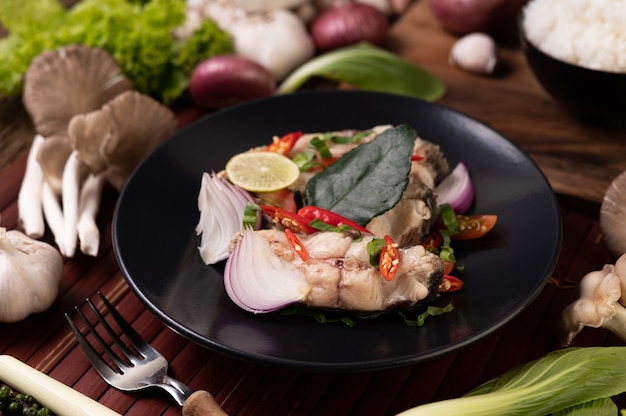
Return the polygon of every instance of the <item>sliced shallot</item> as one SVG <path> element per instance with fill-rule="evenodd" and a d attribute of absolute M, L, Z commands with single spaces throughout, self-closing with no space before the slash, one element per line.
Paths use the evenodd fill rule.
<path fill-rule="evenodd" d="M 473 184 L 466 166 L 464 163 L 460 162 L 447 177 L 446 176 L 436 188 L 439 204 L 448 203 L 456 214 L 464 213 L 470 206 L 474 199 L 474 189 Z"/>
<path fill-rule="evenodd" d="M 242 231 L 225 266 L 224 281 L 226 291 L 229 296 L 240 308 L 253 313 L 267 313 L 304 300 L 309 292 L 310 288 L 303 274 L 293 263 L 281 260 L 273 251 L 266 240 L 258 235 L 252 230 L 248 228 Z"/>
<path fill-rule="evenodd" d="M 231 241 L 235 233 L 241 230 L 243 216 L 248 202 L 255 202 L 249 193 L 234 185 L 224 178 L 214 173 L 204 173 L 202 178 L 201 187 L 198 197 L 198 206 L 200 213 L 200 218 L 196 228 L 196 234 L 202 235 L 199 250 L 201 257 L 205 264 L 213 264 L 228 258 Z"/>

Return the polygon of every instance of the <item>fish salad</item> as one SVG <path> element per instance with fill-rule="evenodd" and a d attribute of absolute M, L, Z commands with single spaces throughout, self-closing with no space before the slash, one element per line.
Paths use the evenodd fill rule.
<path fill-rule="evenodd" d="M 461 290 L 464 281 L 454 275 L 455 261 L 450 241 L 455 238 L 478 238 L 493 228 L 496 216 L 463 216 L 459 210 L 466 210 L 473 198 L 473 188 L 465 167 L 461 164 L 451 172 L 448 162 L 438 145 L 420 138 L 412 127 L 384 125 L 365 130 L 348 130 L 318 133 L 293 132 L 275 138 L 268 144 L 234 156 L 220 173 L 204 173 L 198 201 L 201 216 L 195 231 L 200 236 L 199 253 L 207 265 L 225 260 L 224 285 L 229 298 L 241 308 L 252 313 L 266 313 L 297 305 L 312 309 L 337 310 L 369 314 L 410 309 L 446 292 Z"/>

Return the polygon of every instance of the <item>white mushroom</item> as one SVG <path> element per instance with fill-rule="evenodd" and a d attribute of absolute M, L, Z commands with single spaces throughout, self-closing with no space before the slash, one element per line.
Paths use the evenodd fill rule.
<path fill-rule="evenodd" d="M 44 179 L 43 172 L 37 160 L 37 156 L 40 148 L 45 139 L 42 135 L 37 134 L 32 142 L 27 159 L 26 167 L 22 183 L 18 195 L 18 213 L 20 223 L 25 232 L 29 237 L 37 239 L 42 237 L 45 232 L 45 226 L 42 209 L 42 190 Z"/>
<path fill-rule="evenodd" d="M 579 298 L 564 309 L 561 315 L 560 326 L 560 339 L 564 346 L 569 345 L 574 338 L 585 326 L 595 328 L 604 328 L 612 332 L 626 342 L 626 310 L 624 303 L 626 296 L 626 254 L 620 257 L 615 265 L 606 264 L 601 270 L 591 272 L 584 276 L 579 284 Z"/>
<path fill-rule="evenodd" d="M 70 142 L 77 153 L 77 158 L 88 166 L 91 173 L 97 175 L 102 174 L 105 179 L 120 191 L 127 179 L 136 167 L 152 150 L 166 138 L 174 133 L 178 127 L 178 121 L 171 110 L 150 97 L 134 91 L 128 91 L 114 98 L 99 110 L 86 114 L 75 116 L 71 121 L 69 127 Z"/>
<path fill-rule="evenodd" d="M 23 103 L 33 122 L 37 134 L 46 139 L 37 145 L 37 151 L 30 150 L 34 157 L 29 157 L 26 172 L 40 170 L 46 186 L 33 186 L 31 181 L 24 181 L 20 192 L 24 200 L 37 200 L 36 192 L 41 191 L 42 208 L 48 224 L 55 234 L 55 239 L 63 255 L 72 256 L 74 252 L 76 231 L 69 225 L 77 221 L 78 195 L 85 176 L 85 169 L 73 159 L 69 165 L 65 164 L 73 151 L 68 136 L 68 126 L 71 119 L 76 115 L 96 110 L 122 92 L 133 89 L 132 83 L 121 74 L 121 69 L 113 57 L 106 50 L 80 45 L 70 45 L 59 49 L 47 51 L 34 58 L 25 75 L 24 84 Z M 25 226 L 32 222 L 28 218 L 35 215 L 22 204 L 20 208 L 20 216 Z M 66 222 L 62 219 L 64 211 L 70 214 L 67 226 L 60 227 L 57 221 Z M 58 211 L 61 203 L 53 201 L 53 197 L 63 198 L 62 211 Z M 37 163 L 39 167 L 32 167 Z"/>
<path fill-rule="evenodd" d="M 606 191 L 601 205 L 599 219 L 604 242 L 611 253 L 616 257 L 626 252 L 626 172 L 624 172 L 614 179 Z"/>

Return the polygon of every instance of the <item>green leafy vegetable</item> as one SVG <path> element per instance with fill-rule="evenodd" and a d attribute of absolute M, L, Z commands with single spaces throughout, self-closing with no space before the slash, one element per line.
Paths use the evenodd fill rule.
<path fill-rule="evenodd" d="M 308 182 L 306 192 L 308 204 L 332 211 L 350 219 L 361 225 L 365 225 L 374 217 L 392 208 L 400 200 L 409 180 L 408 176 L 411 166 L 410 158 L 416 137 L 416 132 L 406 124 L 383 131 L 373 140 L 355 148 L 342 157 L 334 164 L 315 176 Z"/>
<path fill-rule="evenodd" d="M 618 414 L 618 410 L 616 405 L 611 398 L 601 398 L 563 409 L 553 413 L 551 416 L 614 416 Z"/>
<path fill-rule="evenodd" d="M 179 42 L 172 36 L 172 31 L 183 23 L 185 18 L 185 0 L 153 0 L 145 2 L 126 0 L 83 0 L 70 9 L 65 10 L 57 0 L 1 0 L 0 5 L 0 20 L 10 33 L 0 41 L 0 95 L 12 96 L 21 93 L 23 76 L 33 58 L 45 51 L 71 44 L 81 44 L 92 47 L 100 47 L 112 54 L 122 68 L 122 72 L 129 77 L 139 91 L 169 104 L 187 89 L 189 76 L 195 64 L 210 56 L 232 52 L 232 41 L 229 34 L 220 30 L 211 20 L 207 22 L 185 42 Z"/>
<path fill-rule="evenodd" d="M 608 398 L 626 391 L 626 347 L 588 347 L 584 348 L 569 348 L 555 351 L 529 363 L 515 367 L 504 374 L 485 383 L 463 397 L 419 406 L 401 413 L 402 416 L 473 415 L 488 416 L 547 415 L 567 409 L 573 413 L 587 406 L 605 407 L 606 402 L 588 403 L 597 400 Z M 578 410 L 572 407 L 587 403 Z"/>
<path fill-rule="evenodd" d="M 406 325 L 414 327 L 418 327 L 423 326 L 427 318 L 433 316 L 438 316 L 450 312 L 454 310 L 454 303 L 449 303 L 443 307 L 439 307 L 431 305 L 427 307 L 425 311 L 418 315 L 416 319 L 414 320 L 409 319 L 404 313 L 400 312 L 398 313 L 403 319 Z"/>
<path fill-rule="evenodd" d="M 298 315 L 310 317 L 314 319 L 320 324 L 333 323 L 342 323 L 350 327 L 354 327 L 357 324 L 354 320 L 347 316 L 340 314 L 335 314 L 330 311 L 327 312 L 319 310 L 301 307 L 292 307 L 281 310 L 280 314 L 283 316 L 293 316 Z"/>
<path fill-rule="evenodd" d="M 309 79 L 315 77 L 320 77 L 348 83 L 354 87 L 361 89 L 393 93 L 411 96 L 431 101 L 438 100 L 445 92 L 445 86 L 440 80 L 428 72 L 392 53 L 366 43 L 334 50 L 320 55 L 303 64 L 290 74 L 278 87 L 277 93 L 287 93 L 295 91 Z"/>

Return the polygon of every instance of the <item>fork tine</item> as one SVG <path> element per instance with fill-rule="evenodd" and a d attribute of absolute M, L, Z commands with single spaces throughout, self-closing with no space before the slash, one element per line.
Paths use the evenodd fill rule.
<path fill-rule="evenodd" d="M 122 361 L 118 355 L 114 352 L 106 341 L 102 337 L 95 328 L 89 321 L 82 311 L 76 306 L 75 310 L 87 326 L 98 343 L 102 346 L 104 350 L 122 373 L 128 365 Z M 117 344 L 119 345 L 118 337 L 115 335 L 101 315 L 88 298 L 86 301 L 94 312 L 99 320 L 107 330 Z M 115 369 L 111 368 L 114 372 Z"/>
<path fill-rule="evenodd" d="M 124 356 L 133 364 L 136 365 L 141 359 L 141 357 L 137 357 L 135 353 L 130 350 L 122 341 L 109 324 L 104 318 L 104 317 L 98 310 L 91 300 L 87 297 L 86 302 L 108 334 L 119 348 Z M 112 308 L 110 304 L 105 302 L 105 305 L 118 323 L 119 325 L 118 317 L 115 316 L 116 311 Z M 102 344 L 110 355 L 116 355 L 106 344 Z M 97 337 L 101 340 L 103 339 L 96 333 Z"/>
<path fill-rule="evenodd" d="M 99 296 L 120 328 L 128 338 L 133 347 L 138 351 L 146 358 L 152 358 L 159 357 L 162 355 L 155 349 L 139 334 L 132 327 L 121 315 L 102 293 L 98 292 Z"/>
<path fill-rule="evenodd" d="M 106 380 L 115 375 L 118 374 L 98 353 L 82 334 L 75 324 L 71 317 L 65 312 L 65 317 L 73 332 L 79 344 L 85 353 L 92 365 L 102 377 Z"/>

